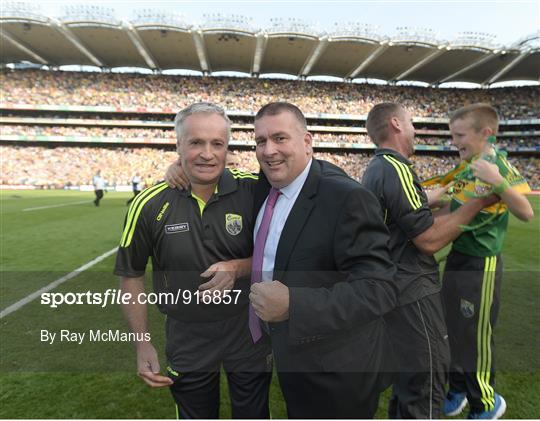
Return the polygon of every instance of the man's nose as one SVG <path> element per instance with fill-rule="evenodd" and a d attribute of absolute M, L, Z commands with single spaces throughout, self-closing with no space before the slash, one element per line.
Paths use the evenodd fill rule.
<path fill-rule="evenodd" d="M 211 145 L 207 144 L 202 149 L 200 155 L 203 159 L 208 160 L 212 159 L 213 155 L 212 152 Z"/>
<path fill-rule="evenodd" d="M 276 148 L 274 142 L 268 140 L 265 144 L 264 146 L 263 153 L 265 156 L 269 156 L 272 155 L 276 153 Z"/>

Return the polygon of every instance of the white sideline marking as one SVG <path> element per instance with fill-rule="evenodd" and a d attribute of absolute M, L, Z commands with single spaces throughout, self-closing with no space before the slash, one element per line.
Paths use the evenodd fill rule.
<path fill-rule="evenodd" d="M 30 302 L 39 297 L 42 293 L 47 292 L 53 289 L 67 281 L 75 277 L 82 272 L 103 260 L 116 252 L 118 247 L 114 247 L 114 248 L 99 256 L 76 269 L 70 273 L 62 277 L 42 288 L 30 294 L 22 299 L 0 311 L 0 319 L 19 309 Z"/>
<path fill-rule="evenodd" d="M 92 202 L 92 200 L 86 200 L 84 201 L 72 202 L 60 204 L 44 206 L 29 208 L 24 209 L 21 211 L 31 211 L 45 209 L 73 205 L 79 204 L 88 203 Z"/>

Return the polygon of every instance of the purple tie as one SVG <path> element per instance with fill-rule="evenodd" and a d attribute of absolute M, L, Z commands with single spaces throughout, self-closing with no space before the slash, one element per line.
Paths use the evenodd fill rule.
<path fill-rule="evenodd" d="M 262 281 L 262 270 L 265 244 L 267 239 L 269 228 L 276 202 L 281 192 L 277 189 L 271 188 L 266 204 L 262 220 L 256 235 L 252 263 L 252 267 L 251 284 L 257 283 Z M 254 343 L 256 343 L 262 336 L 261 328 L 259 319 L 255 313 L 250 302 L 249 307 L 249 327 Z"/>

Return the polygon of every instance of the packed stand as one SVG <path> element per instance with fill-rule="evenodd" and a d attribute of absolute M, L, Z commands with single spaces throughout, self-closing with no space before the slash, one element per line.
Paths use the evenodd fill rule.
<path fill-rule="evenodd" d="M 166 143 L 176 143 L 175 133 L 173 129 L 145 128 L 101 127 L 75 126 L 18 125 L 0 125 L 0 134 L 5 135 L 34 136 L 60 136 L 85 138 L 94 137 L 115 139 L 119 143 L 131 140 L 138 143 L 142 143 L 146 140 L 162 140 Z M 316 143 L 357 144 L 372 144 L 367 134 L 355 133 L 329 133 L 313 132 L 313 138 Z M 513 149 L 517 147 L 532 147 L 540 145 L 540 138 L 530 137 L 532 138 L 499 138 L 497 146 L 502 149 Z M 447 137 L 434 137 L 416 136 L 416 144 L 442 146 L 451 147 L 451 139 Z M 236 141 L 253 141 L 254 137 L 253 131 L 247 130 L 232 130 L 232 139 Z"/>
<path fill-rule="evenodd" d="M 502 119 L 525 118 L 538 118 L 540 114 L 540 87 L 536 86 L 489 89 L 449 89 L 361 84 L 351 83 L 220 77 L 190 77 L 182 76 L 50 71 L 30 70 L 5 70 L 0 75 L 0 84 L 3 90 L 2 102 L 35 104 L 133 107 L 181 109 L 193 102 L 204 101 L 219 103 L 228 110 L 257 111 L 262 105 L 276 100 L 292 102 L 300 107 L 305 113 L 320 113 L 365 115 L 375 104 L 388 101 L 401 103 L 416 117 L 447 117 L 450 110 L 456 109 L 468 103 L 485 102 L 493 104 L 501 114 Z"/>
<path fill-rule="evenodd" d="M 0 146 L 1 165 L 2 169 L 0 184 L 17 185 L 30 185 L 60 188 L 72 185 L 76 186 L 92 184 L 92 178 L 96 171 L 100 169 L 109 186 L 122 185 L 130 185 L 133 174 L 140 173 L 147 186 L 161 179 L 168 165 L 178 157 L 173 148 L 164 148 L 80 147 L 71 147 L 13 146 Z M 360 181 L 372 153 L 342 153 L 316 152 L 315 157 L 329 161 L 343 168 L 352 177 Z M 413 164 L 421 179 L 426 179 L 450 170 L 459 162 L 457 156 L 441 156 L 424 155 L 412 157 Z M 514 157 L 509 159 L 536 189 L 540 186 L 540 160 L 533 158 L 518 158 Z M 234 157 L 235 166 L 247 171 L 258 172 L 259 168 L 254 151 L 235 151 L 231 153 Z"/>
<path fill-rule="evenodd" d="M 0 133 L 4 135 L 37 136 L 58 136 L 81 137 L 89 137 L 112 138 L 123 140 L 130 139 L 136 139 L 139 141 L 147 139 L 164 139 L 171 143 L 176 143 L 176 136 L 173 129 L 145 128 L 96 127 L 78 126 L 57 126 L 35 125 L 0 125 Z M 371 143 L 369 137 L 365 134 L 316 133 L 313 133 L 315 142 L 350 143 L 363 143 L 367 144 Z M 232 130 L 232 139 L 242 141 L 254 141 L 254 135 L 253 131 L 245 130 Z"/>

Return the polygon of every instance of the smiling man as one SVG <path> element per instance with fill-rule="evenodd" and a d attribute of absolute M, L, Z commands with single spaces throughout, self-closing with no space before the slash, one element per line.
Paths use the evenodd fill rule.
<path fill-rule="evenodd" d="M 129 208 L 116 261 L 115 274 L 121 276 L 122 291 L 137 297 L 144 293 L 144 275 L 148 257 L 152 258 L 154 291 L 175 296 L 177 301 L 171 302 L 162 294 L 157 306 L 166 316 L 166 349 L 168 376 L 161 376 L 157 353 L 150 341 L 136 342 L 138 374 L 151 387 L 170 386 L 181 418 L 219 418 L 220 369 L 227 373 L 233 418 L 269 418 L 268 395 L 271 373 L 271 353 L 267 336 L 254 345 L 248 327 L 248 296 L 253 234 L 253 192 L 257 177 L 237 171 L 224 171 L 230 134 L 230 121 L 221 107 L 208 103 L 196 103 L 179 112 L 175 119 L 178 152 L 191 188 L 183 191 L 169 188 L 165 183 L 157 184 L 138 195 Z M 134 333 L 147 334 L 146 304 L 137 301 L 123 306 L 124 312 Z"/>
<path fill-rule="evenodd" d="M 500 302 L 501 286 L 503 271 L 501 251 L 508 225 L 509 213 L 526 222 L 533 218 L 533 209 L 524 194 L 530 190 L 528 184 L 515 168 L 501 154 L 488 151 L 491 147 L 488 138 L 497 134 L 498 126 L 498 116 L 496 110 L 488 104 L 479 103 L 460 108 L 450 117 L 450 129 L 454 146 L 458 149 L 460 157 L 471 166 L 473 177 L 457 181 L 453 188 L 451 209 L 456 210 L 472 199 L 477 191 L 477 178 L 488 185 L 500 198 L 500 202 L 480 212 L 471 223 L 471 229 L 460 235 L 454 242 L 445 267 L 442 294 L 445 307 L 451 354 L 450 379 L 450 389 L 444 404 L 444 414 L 452 416 L 461 413 L 468 401 L 470 407 L 469 418 L 491 419 L 502 417 L 507 407 L 503 397 L 495 392 L 495 367 L 493 330 L 496 324 Z M 493 164 L 481 158 L 492 154 Z"/>
<path fill-rule="evenodd" d="M 256 223 L 251 295 L 252 311 L 250 328 L 255 342 L 261 335 L 261 330 L 269 330 L 280 383 L 290 418 L 372 418 L 377 408 L 379 394 L 388 384 L 389 378 L 383 373 L 389 354 L 388 342 L 382 316 L 393 308 L 396 302 L 395 271 L 387 249 L 388 235 L 376 197 L 329 162 L 312 159 L 312 136 L 307 130 L 305 117 L 297 107 L 289 103 L 269 103 L 259 110 L 255 118 L 256 155 L 263 172 L 256 189 L 255 200 Z"/>

